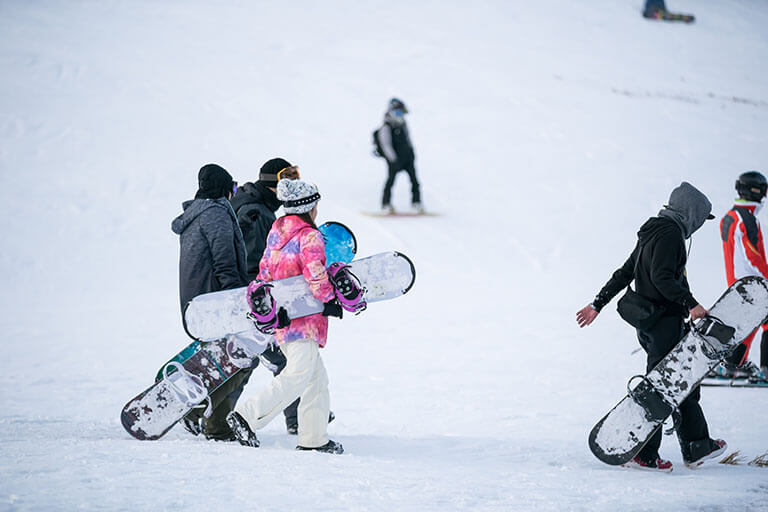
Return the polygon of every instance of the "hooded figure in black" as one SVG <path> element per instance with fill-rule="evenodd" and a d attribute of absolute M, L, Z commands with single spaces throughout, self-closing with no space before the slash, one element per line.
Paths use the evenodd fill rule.
<path fill-rule="evenodd" d="M 634 280 L 636 292 L 664 310 L 657 323 L 645 329 L 636 329 L 639 342 L 647 354 L 646 371 L 650 371 L 669 353 L 684 335 L 684 319 L 690 314 L 692 321 L 705 316 L 707 312 L 692 295 L 687 279 L 685 268 L 687 257 L 685 242 L 709 219 L 715 218 L 711 213 L 712 205 L 705 195 L 686 181 L 672 191 L 669 202 L 657 216 L 646 221 L 638 232 L 638 242 L 623 266 L 617 270 L 591 303 L 577 313 L 577 321 L 581 327 L 589 325 L 607 303 Z M 710 439 L 706 420 L 699 404 L 700 392 L 698 386 L 673 414 L 684 461 L 688 465 L 694 465 L 704 459 L 713 457 L 725 450 L 725 441 Z M 662 433 L 660 428 L 630 464 L 648 469 L 671 470 L 671 463 L 659 458 L 658 450 L 660 446 Z"/>
<path fill-rule="evenodd" d="M 247 271 L 249 280 L 256 279 L 259 273 L 259 263 L 266 247 L 266 238 L 276 218 L 275 213 L 283 203 L 277 199 L 276 192 L 279 172 L 292 168 L 289 162 L 281 158 L 273 158 L 265 163 L 260 169 L 259 178 L 255 183 L 248 182 L 240 186 L 232 199 L 231 204 L 244 237 L 247 254 Z"/>
<path fill-rule="evenodd" d="M 184 313 L 190 300 L 200 294 L 245 286 L 248 284 L 245 243 L 234 212 L 229 202 L 235 183 L 228 171 L 215 164 L 207 164 L 200 169 L 198 176 L 199 188 L 194 199 L 183 203 L 184 212 L 172 221 L 172 229 L 180 238 L 179 284 L 182 320 L 185 326 Z M 184 419 L 185 428 L 196 434 L 203 432 L 208 439 L 225 440 L 235 440 L 225 417 L 233 408 L 252 369 L 241 370 L 211 395 L 213 412 L 210 418 L 203 418 L 198 409 L 190 413 Z"/>

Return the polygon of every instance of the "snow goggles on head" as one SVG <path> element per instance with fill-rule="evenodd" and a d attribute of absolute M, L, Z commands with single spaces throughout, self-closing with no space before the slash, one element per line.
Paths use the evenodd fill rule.
<path fill-rule="evenodd" d="M 400 109 L 395 109 L 391 111 L 392 116 L 397 117 L 399 118 L 404 117 L 404 111 Z"/>
<path fill-rule="evenodd" d="M 233 181 L 232 195 L 234 196 L 236 193 L 238 189 L 238 185 L 237 181 Z"/>
<path fill-rule="evenodd" d="M 292 179 L 290 180 L 300 179 L 299 167 L 296 165 L 291 166 L 281 169 L 277 174 L 277 181 L 280 181 L 282 179 Z"/>

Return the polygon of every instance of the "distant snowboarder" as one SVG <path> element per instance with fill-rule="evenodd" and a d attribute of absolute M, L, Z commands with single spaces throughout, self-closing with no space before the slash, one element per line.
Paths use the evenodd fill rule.
<path fill-rule="evenodd" d="M 386 159 L 388 166 L 388 174 L 383 191 L 382 202 L 382 210 L 386 213 L 395 213 L 391 203 L 391 190 L 397 174 L 403 170 L 407 172 L 411 182 L 411 197 L 412 207 L 415 212 L 423 213 L 420 191 L 420 185 L 416 176 L 415 163 L 415 154 L 405 119 L 408 110 L 404 102 L 397 98 L 391 98 L 383 123 L 373 134 L 374 148 L 374 154 Z"/>
<path fill-rule="evenodd" d="M 665 21 L 673 21 L 688 23 L 695 21 L 695 17 L 691 14 L 686 14 L 671 12 L 667 10 L 664 0 L 646 0 L 645 7 L 643 11 L 644 18 Z"/>

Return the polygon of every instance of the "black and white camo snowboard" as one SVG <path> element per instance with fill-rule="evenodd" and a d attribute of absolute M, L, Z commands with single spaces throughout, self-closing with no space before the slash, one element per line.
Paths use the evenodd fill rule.
<path fill-rule="evenodd" d="M 768 283 L 762 277 L 745 277 L 731 285 L 709 310 L 709 316 L 698 321 L 694 327 L 659 364 L 644 376 L 637 376 L 639 383 L 604 417 L 593 428 L 589 436 L 589 447 L 597 458 L 610 465 L 620 465 L 634 458 L 674 409 L 695 389 L 710 371 L 768 317 Z"/>

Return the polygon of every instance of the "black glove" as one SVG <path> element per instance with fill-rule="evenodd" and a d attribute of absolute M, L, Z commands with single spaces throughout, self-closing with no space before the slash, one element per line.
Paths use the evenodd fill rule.
<path fill-rule="evenodd" d="M 324 304 L 322 315 L 327 317 L 331 316 L 341 318 L 343 317 L 343 309 L 338 303 L 335 299 Z"/>
<path fill-rule="evenodd" d="M 282 329 L 287 327 L 290 325 L 291 321 L 286 310 L 282 307 L 279 307 L 277 315 L 278 321 L 277 328 Z"/>

